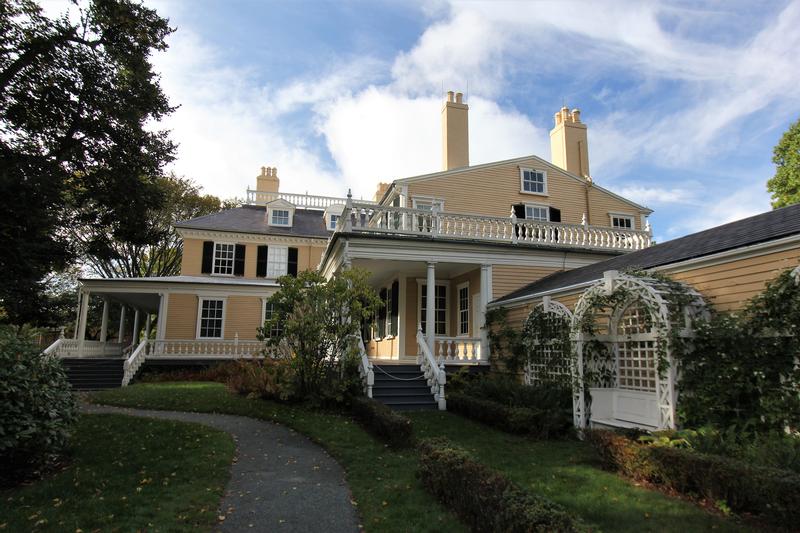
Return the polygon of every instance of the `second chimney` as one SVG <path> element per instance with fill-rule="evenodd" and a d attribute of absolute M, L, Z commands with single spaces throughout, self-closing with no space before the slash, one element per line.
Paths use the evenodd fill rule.
<path fill-rule="evenodd" d="M 446 100 L 443 106 L 441 115 L 442 119 L 442 162 L 443 170 L 448 170 L 456 168 L 469 166 L 468 110 L 468 106 L 463 103 L 463 96 L 461 92 L 448 91 Z"/>

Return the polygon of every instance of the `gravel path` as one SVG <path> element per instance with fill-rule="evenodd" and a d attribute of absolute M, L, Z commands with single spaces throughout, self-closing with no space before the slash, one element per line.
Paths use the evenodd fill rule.
<path fill-rule="evenodd" d="M 249 418 L 231 415 L 133 409 L 94 405 L 84 405 L 84 411 L 90 413 L 113 413 L 199 423 L 230 433 L 237 443 L 237 459 L 231 467 L 231 477 L 219 511 L 225 517 L 216 530 L 226 532 L 258 531 L 301 532 L 323 531 L 330 533 L 359 531 L 358 520 L 341 467 L 324 450 L 301 435 L 283 426 Z"/>

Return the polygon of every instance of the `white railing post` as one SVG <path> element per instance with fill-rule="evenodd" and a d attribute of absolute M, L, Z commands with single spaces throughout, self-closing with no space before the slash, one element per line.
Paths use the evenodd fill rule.
<path fill-rule="evenodd" d="M 511 239 L 513 244 L 518 244 L 517 218 L 516 213 L 512 206 L 510 215 L 511 225 Z"/>
<path fill-rule="evenodd" d="M 429 348 L 425 337 L 422 332 L 420 323 L 416 337 L 419 353 L 420 366 L 438 406 L 439 410 L 446 410 L 445 386 L 446 380 L 446 374 L 444 361 L 436 362 Z"/>

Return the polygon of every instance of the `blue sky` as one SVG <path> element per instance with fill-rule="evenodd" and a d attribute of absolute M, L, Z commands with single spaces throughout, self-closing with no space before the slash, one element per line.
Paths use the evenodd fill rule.
<path fill-rule="evenodd" d="M 207 191 L 224 197 L 242 196 L 262 165 L 278 167 L 282 190 L 342 195 L 351 187 L 357 196 L 371 197 L 377 182 L 437 170 L 440 166 L 440 111 L 442 88 L 469 91 L 472 164 L 531 154 L 549 159 L 549 136 L 554 113 L 563 103 L 580 109 L 589 129 L 590 172 L 597 183 L 655 209 L 650 221 L 660 241 L 770 209 L 764 182 L 774 173 L 770 153 L 784 130 L 800 116 L 800 2 L 528 2 L 286 2 L 148 1 L 177 28 L 168 51 L 153 58 L 166 91 L 179 110 L 164 123 L 181 147 L 173 170 L 199 182 Z"/>

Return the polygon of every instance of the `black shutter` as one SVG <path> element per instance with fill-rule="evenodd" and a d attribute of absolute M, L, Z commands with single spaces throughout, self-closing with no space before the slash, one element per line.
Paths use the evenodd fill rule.
<path fill-rule="evenodd" d="M 391 288 L 391 296 L 392 304 L 391 309 L 390 334 L 396 337 L 398 333 L 399 313 L 399 281 L 393 281 Z"/>
<path fill-rule="evenodd" d="M 203 251 L 202 258 L 201 273 L 208 274 L 212 273 L 213 261 L 214 245 L 213 241 L 203 241 Z"/>
<path fill-rule="evenodd" d="M 288 257 L 287 274 L 296 277 L 298 272 L 298 248 L 289 247 L 288 250 Z"/>
<path fill-rule="evenodd" d="M 385 288 L 381 288 L 379 293 L 380 303 L 378 311 L 377 338 L 383 338 L 386 334 L 386 327 L 387 309 L 386 307 L 387 291 Z"/>
<path fill-rule="evenodd" d="M 512 206 L 516 218 L 521 219 L 525 219 L 526 217 L 526 213 L 525 204 L 516 204 Z"/>
<path fill-rule="evenodd" d="M 561 210 L 553 207 L 549 207 L 549 220 L 552 222 L 561 222 Z"/>
<path fill-rule="evenodd" d="M 268 246 L 264 245 L 260 245 L 257 249 L 256 277 L 266 277 L 267 273 Z"/>
<path fill-rule="evenodd" d="M 246 245 L 237 244 L 235 245 L 234 264 L 234 275 L 239 276 L 244 276 L 245 267 Z"/>

